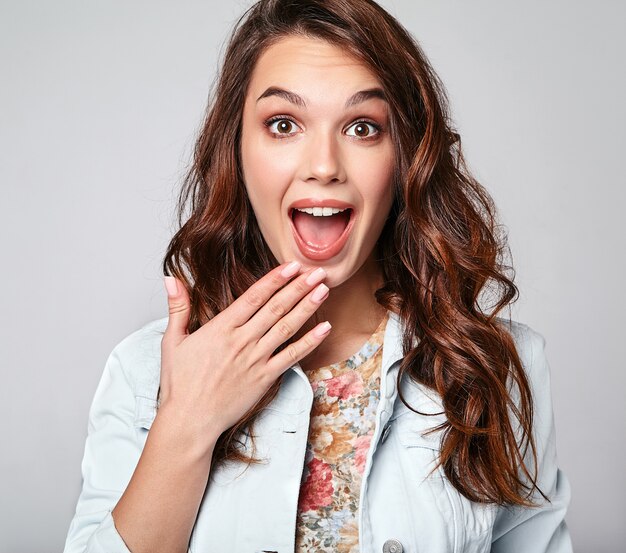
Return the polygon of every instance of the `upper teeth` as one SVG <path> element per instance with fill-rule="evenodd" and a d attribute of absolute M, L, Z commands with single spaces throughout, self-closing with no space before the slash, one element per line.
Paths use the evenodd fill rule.
<path fill-rule="evenodd" d="M 330 216 L 344 211 L 348 208 L 341 209 L 329 207 L 314 207 L 310 208 L 294 208 L 299 211 L 307 213 L 314 216 Z"/>

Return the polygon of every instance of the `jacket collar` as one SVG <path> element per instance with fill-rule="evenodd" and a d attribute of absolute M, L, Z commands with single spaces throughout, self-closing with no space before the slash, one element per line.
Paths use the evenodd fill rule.
<path fill-rule="evenodd" d="M 168 317 L 153 321 L 142 329 L 155 339 L 141 341 L 137 349 L 132 349 L 132 358 L 130 364 L 135 367 L 128 375 L 136 397 L 146 405 L 137 423 L 149 426 L 156 413 L 155 408 L 160 376 L 160 342 L 167 325 Z M 402 347 L 402 338 L 403 326 L 399 315 L 392 311 L 388 311 L 389 316 L 385 329 L 382 355 L 381 378 L 381 398 L 393 405 L 397 392 L 395 379 L 398 367 L 397 362 L 403 358 Z M 268 408 L 288 414 L 299 414 L 306 410 L 310 412 L 313 399 L 313 391 L 309 380 L 298 362 L 285 371 L 279 392 Z"/>
<path fill-rule="evenodd" d="M 313 392 L 309 379 L 301 367 L 299 363 L 295 363 L 285 371 L 279 392 L 268 408 L 288 414 L 297 414 L 305 411 L 310 412 L 313 399 Z M 381 378 L 381 397 L 393 402 L 396 396 L 395 376 L 398 368 L 397 362 L 403 358 L 402 347 L 402 335 L 403 327 L 399 316 L 394 312 L 388 311 L 389 317 L 385 329 L 382 355 Z"/>
<path fill-rule="evenodd" d="M 381 375 L 381 383 L 393 363 L 403 358 L 402 347 L 402 335 L 403 327 L 399 315 L 392 311 L 388 311 L 389 317 L 385 329 L 383 344 Z M 298 362 L 289 368 L 305 378 L 307 378 Z"/>

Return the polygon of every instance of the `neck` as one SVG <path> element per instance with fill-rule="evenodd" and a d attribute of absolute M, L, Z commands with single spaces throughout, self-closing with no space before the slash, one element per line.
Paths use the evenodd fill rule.
<path fill-rule="evenodd" d="M 374 293 L 382 284 L 382 276 L 373 257 L 371 255 L 358 272 L 341 285 L 331 288 L 328 297 L 309 320 L 301 328 L 293 339 L 298 339 L 320 322 L 327 321 L 333 326 L 330 333 L 315 350 L 299 362 L 304 370 L 342 361 L 346 359 L 356 352 L 365 340 L 372 335 L 386 314 L 386 309 L 375 301 Z"/>

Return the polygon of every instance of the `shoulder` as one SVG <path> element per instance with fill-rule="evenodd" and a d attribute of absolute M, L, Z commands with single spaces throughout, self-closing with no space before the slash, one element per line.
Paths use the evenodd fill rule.
<path fill-rule="evenodd" d="M 160 377 L 161 340 L 167 326 L 168 316 L 150 321 L 121 340 L 114 348 L 110 355 L 116 359 L 125 378 L 133 390 L 135 395 L 156 399 Z"/>
<path fill-rule="evenodd" d="M 129 360 L 140 358 L 144 355 L 152 351 L 157 344 L 160 349 L 160 342 L 168 322 L 168 318 L 164 317 L 150 321 L 121 340 L 115 347 L 113 351 L 121 358 Z"/>
<path fill-rule="evenodd" d="M 542 333 L 535 328 L 517 320 L 502 318 L 504 317 L 495 317 L 496 321 L 510 332 L 515 341 L 517 347 L 521 354 L 524 353 L 529 353 L 538 347 L 541 348 L 545 346 L 545 339 Z"/>
<path fill-rule="evenodd" d="M 535 403 L 546 404 L 550 402 L 550 368 L 546 354 L 546 340 L 543 334 L 534 328 L 522 322 L 496 317 L 497 321 L 509 331 L 514 341 L 521 362 L 528 380 Z"/>
<path fill-rule="evenodd" d="M 531 370 L 533 366 L 535 366 L 542 356 L 546 345 L 546 341 L 544 335 L 534 328 L 524 323 L 515 320 L 496 317 L 496 321 L 510 333 L 515 343 L 518 354 L 524 366 L 527 370 Z"/>

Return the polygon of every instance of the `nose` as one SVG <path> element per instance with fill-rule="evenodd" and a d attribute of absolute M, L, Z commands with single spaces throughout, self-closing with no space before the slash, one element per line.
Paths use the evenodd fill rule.
<path fill-rule="evenodd" d="M 303 181 L 315 180 L 322 184 L 345 181 L 345 172 L 340 145 L 331 132 L 318 132 L 308 140 L 304 147 L 303 162 Z"/>

